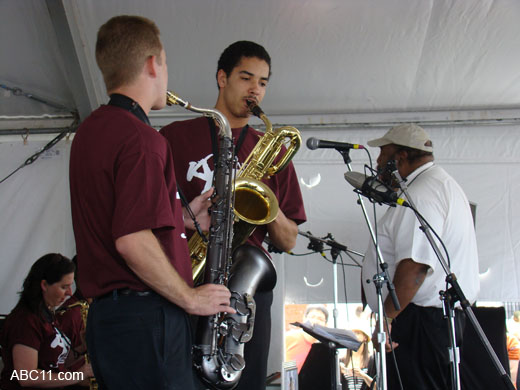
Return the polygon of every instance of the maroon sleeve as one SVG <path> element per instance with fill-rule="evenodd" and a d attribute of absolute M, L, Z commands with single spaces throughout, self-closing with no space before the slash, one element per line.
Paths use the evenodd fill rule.
<path fill-rule="evenodd" d="M 43 329 L 40 322 L 36 316 L 25 312 L 24 313 L 20 313 L 10 322 L 8 332 L 8 341 L 10 348 L 17 344 L 21 344 L 35 349 L 39 351 L 41 347 L 41 344 L 44 339 Z"/>
<path fill-rule="evenodd" d="M 306 220 L 306 216 L 302 197 L 296 172 L 292 163 L 292 161 L 284 170 L 276 175 L 277 185 L 277 190 L 276 194 L 279 201 L 279 206 L 287 218 L 291 219 L 298 225 L 304 223 Z"/>

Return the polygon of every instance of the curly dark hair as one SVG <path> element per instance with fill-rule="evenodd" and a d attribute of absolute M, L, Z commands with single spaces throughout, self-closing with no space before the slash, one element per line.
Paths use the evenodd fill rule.
<path fill-rule="evenodd" d="M 227 47 L 222 53 L 218 61 L 217 71 L 216 75 L 217 81 L 217 88 L 218 86 L 218 72 L 221 68 L 225 72 L 228 78 L 232 71 L 239 63 L 243 57 L 250 58 L 255 57 L 265 61 L 269 67 L 269 77 L 271 74 L 271 59 L 268 53 L 264 47 L 252 41 L 237 41 Z"/>
<path fill-rule="evenodd" d="M 28 274 L 23 283 L 22 289 L 19 293 L 20 297 L 18 302 L 13 311 L 21 308 L 25 308 L 35 314 L 42 315 L 46 309 L 41 288 L 41 281 L 44 280 L 50 285 L 60 281 L 65 275 L 75 272 L 76 267 L 72 261 L 63 255 L 55 253 L 49 253 L 39 258 L 32 266 Z"/>

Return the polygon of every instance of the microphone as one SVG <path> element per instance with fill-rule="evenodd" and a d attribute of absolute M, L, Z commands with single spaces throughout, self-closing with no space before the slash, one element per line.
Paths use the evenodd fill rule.
<path fill-rule="evenodd" d="M 403 199 L 398 197 L 398 194 L 374 176 L 366 176 L 365 174 L 357 172 L 346 172 L 344 175 L 345 179 L 355 188 L 355 191 L 380 204 L 386 204 L 394 207 L 398 204 L 409 208 L 409 204 Z"/>
<path fill-rule="evenodd" d="M 314 150 L 320 148 L 331 148 L 335 149 L 339 151 L 343 150 L 356 149 L 365 149 L 363 145 L 332 141 L 322 140 L 312 137 L 307 140 L 306 144 L 309 149 Z"/>

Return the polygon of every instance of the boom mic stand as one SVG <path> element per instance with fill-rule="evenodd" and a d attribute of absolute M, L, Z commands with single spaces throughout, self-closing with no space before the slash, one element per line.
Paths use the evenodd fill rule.
<path fill-rule="evenodd" d="M 386 283 L 390 295 L 396 310 L 400 310 L 400 305 L 396 296 L 394 286 L 388 275 L 388 264 L 384 260 L 378 244 L 377 238 L 370 221 L 361 195 L 357 192 L 358 200 L 358 204 L 360 205 L 376 251 L 377 259 L 381 272 L 374 275 L 373 280 L 378 299 L 378 325 L 379 331 L 377 335 L 377 340 L 379 345 L 379 349 L 376 354 L 377 390 L 387 390 L 386 352 L 385 351 L 386 337 L 385 328 L 384 309 L 382 295 L 382 286 Z M 339 149 L 338 147 L 337 151 L 342 155 L 349 172 L 352 172 L 350 154 L 349 156 L 350 149 Z"/>
<path fill-rule="evenodd" d="M 445 317 L 447 318 L 450 335 L 450 342 L 451 346 L 449 351 L 451 364 L 452 385 L 452 389 L 460 390 L 461 388 L 459 368 L 460 360 L 456 343 L 456 332 L 454 319 L 455 315 L 454 311 L 456 302 L 460 301 L 461 306 L 469 319 L 472 325 L 503 381 L 506 389 L 514 390 L 514 386 L 510 378 L 505 371 L 500 361 L 485 335 L 472 310 L 469 302 L 466 298 L 457 280 L 456 274 L 452 273 L 447 263 L 433 238 L 429 227 L 424 221 L 417 211 L 413 202 L 408 192 L 408 188 L 405 182 L 399 174 L 395 161 L 389 161 L 388 166 L 394 179 L 399 185 L 421 226 L 421 229 L 425 234 L 440 263 L 446 274 L 446 283 L 452 287 L 444 291 L 440 291 Z"/>
<path fill-rule="evenodd" d="M 325 244 L 331 247 L 331 254 L 333 261 L 333 297 L 334 305 L 333 314 L 334 328 L 337 328 L 338 307 L 337 258 L 341 251 L 357 255 L 363 257 L 363 253 L 356 252 L 349 249 L 345 246 L 335 241 L 331 233 L 328 233 L 326 237 L 322 238 L 315 237 L 309 232 L 304 232 L 298 231 L 298 234 L 307 237 L 310 241 L 307 249 L 309 249 L 322 254 L 324 257 L 323 250 L 324 250 L 323 245 Z M 339 358 L 337 349 L 337 345 L 329 341 L 328 343 L 332 362 L 333 360 L 333 366 L 331 369 L 331 389 L 336 390 L 341 389 Z M 362 266 L 354 260 L 359 267 Z"/>
<path fill-rule="evenodd" d="M 337 268 L 337 258 L 341 251 L 363 257 L 363 254 L 349 249 L 345 246 L 335 241 L 330 232 L 325 238 L 319 238 L 314 236 L 309 232 L 298 231 L 298 234 L 308 238 L 310 242 L 307 248 L 319 253 L 323 253 L 323 244 L 328 245 L 331 249 L 331 254 L 333 261 L 333 275 L 334 279 L 333 284 L 333 293 L 334 307 L 333 312 L 334 328 L 337 328 L 338 309 L 337 311 L 338 300 Z M 354 260 L 357 266 L 362 267 L 359 263 Z"/>

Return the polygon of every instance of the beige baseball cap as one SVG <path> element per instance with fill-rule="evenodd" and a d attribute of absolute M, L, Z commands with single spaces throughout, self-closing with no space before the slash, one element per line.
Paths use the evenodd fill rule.
<path fill-rule="evenodd" d="M 349 329 L 353 331 L 359 331 L 363 333 L 367 338 L 368 343 L 371 339 L 371 336 L 372 332 L 370 328 L 369 320 L 358 320 L 353 323 L 351 323 Z"/>
<path fill-rule="evenodd" d="M 429 152 L 433 152 L 433 145 L 429 136 L 423 128 L 414 124 L 403 124 L 392 127 L 383 137 L 368 141 L 368 145 L 374 147 L 379 147 L 391 144 L 395 144 Z"/>

